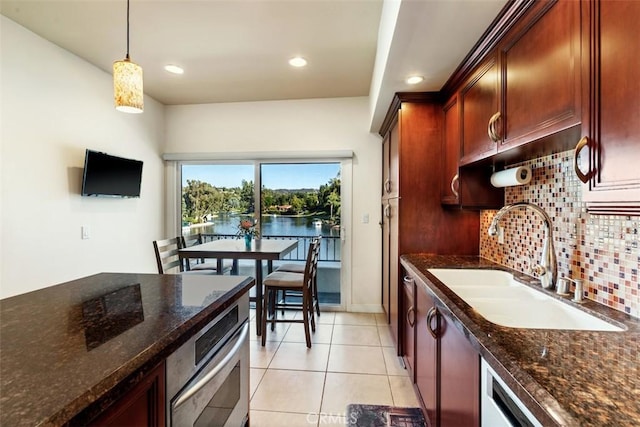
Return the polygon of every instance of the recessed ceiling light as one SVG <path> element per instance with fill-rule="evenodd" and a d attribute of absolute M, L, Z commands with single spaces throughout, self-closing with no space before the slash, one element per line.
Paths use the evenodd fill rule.
<path fill-rule="evenodd" d="M 298 56 L 299 57 L 294 57 L 289 60 L 289 64 L 294 67 L 303 67 L 307 65 L 307 60 L 303 58 Z"/>
<path fill-rule="evenodd" d="M 163 68 L 168 72 L 174 74 L 182 74 L 184 73 L 184 69 L 176 65 L 170 64 L 168 65 L 167 65 Z"/>
<path fill-rule="evenodd" d="M 406 79 L 406 83 L 412 85 L 417 84 L 423 81 L 425 77 L 421 76 L 411 76 Z"/>

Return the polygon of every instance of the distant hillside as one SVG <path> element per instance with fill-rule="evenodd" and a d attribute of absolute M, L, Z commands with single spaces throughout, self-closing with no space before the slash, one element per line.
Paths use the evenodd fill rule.
<path fill-rule="evenodd" d="M 318 192 L 318 188 L 304 188 L 300 189 L 270 189 L 275 193 L 286 194 L 305 193 L 314 192 Z"/>

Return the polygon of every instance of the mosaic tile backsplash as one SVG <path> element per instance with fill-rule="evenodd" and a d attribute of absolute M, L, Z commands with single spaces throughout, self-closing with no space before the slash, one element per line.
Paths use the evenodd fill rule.
<path fill-rule="evenodd" d="M 505 188 L 505 204 L 523 201 L 537 204 L 545 210 L 553 220 L 554 243 L 558 260 L 558 276 L 584 279 L 585 297 L 640 319 L 640 285 L 638 279 L 640 264 L 640 216 L 590 215 L 586 210 L 586 204 L 582 202 L 581 184 L 573 171 L 573 151 L 567 151 L 512 165 L 508 167 L 528 165 L 532 170 L 532 181 L 527 185 Z M 540 261 L 544 235 L 542 220 L 531 210 L 519 209 L 506 214 L 499 224 L 504 227 L 504 244 L 498 244 L 498 238 L 489 236 L 487 231 L 496 210 L 481 211 L 480 256 L 530 275 L 531 259 L 535 265 Z"/>

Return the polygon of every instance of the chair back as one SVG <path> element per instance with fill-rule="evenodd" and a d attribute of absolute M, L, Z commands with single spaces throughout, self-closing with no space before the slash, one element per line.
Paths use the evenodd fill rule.
<path fill-rule="evenodd" d="M 178 251 L 182 246 L 182 241 L 181 237 L 175 237 L 175 238 L 153 241 L 159 275 L 171 272 L 183 272 L 183 266 L 178 255 Z"/>
<path fill-rule="evenodd" d="M 320 238 L 313 238 L 310 243 L 308 251 L 306 263 L 305 267 L 304 280 L 305 286 L 311 287 L 316 277 L 317 273 L 319 253 L 320 242 Z"/>
<path fill-rule="evenodd" d="M 202 241 L 202 236 L 199 232 L 198 234 L 194 234 L 186 236 L 187 237 L 183 236 L 180 237 L 181 241 L 181 248 L 186 248 L 194 245 L 201 244 L 202 244 L 203 240 Z"/>
<path fill-rule="evenodd" d="M 319 259 L 321 246 L 321 242 L 322 236 L 315 236 L 314 239 L 315 240 L 317 241 L 316 252 L 317 252 L 316 257 L 316 263 Z"/>

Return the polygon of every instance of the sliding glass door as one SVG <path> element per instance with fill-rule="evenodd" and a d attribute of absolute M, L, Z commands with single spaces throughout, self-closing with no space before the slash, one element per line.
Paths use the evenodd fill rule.
<path fill-rule="evenodd" d="M 304 263 L 308 246 L 313 236 L 322 236 L 318 278 L 320 303 L 326 305 L 341 305 L 341 202 L 341 164 L 337 162 L 313 162 L 297 163 L 248 161 L 231 163 L 194 163 L 184 162 L 180 164 L 181 184 L 180 215 L 183 235 L 201 234 L 203 241 L 224 238 L 236 238 L 239 221 L 243 219 L 251 219 L 257 222 L 262 239 L 277 239 L 294 238 L 300 240 L 298 250 L 291 253 L 286 261 Z M 254 275 L 253 262 L 240 263 L 239 274 Z"/>
<path fill-rule="evenodd" d="M 260 167 L 261 197 L 261 225 L 262 235 L 266 238 L 297 238 L 300 242 L 297 258 L 300 263 L 306 255 L 306 250 L 313 236 L 322 236 L 318 276 L 318 286 L 319 300 L 321 304 L 341 304 L 340 292 L 341 284 L 341 252 L 340 235 L 341 191 L 340 173 L 341 167 L 339 163 L 262 163 Z"/>
<path fill-rule="evenodd" d="M 235 235 L 240 218 L 255 216 L 254 175 L 255 165 L 251 164 L 183 164 L 181 170 L 181 211 L 182 235 L 200 234 L 204 235 L 229 236 Z"/>

